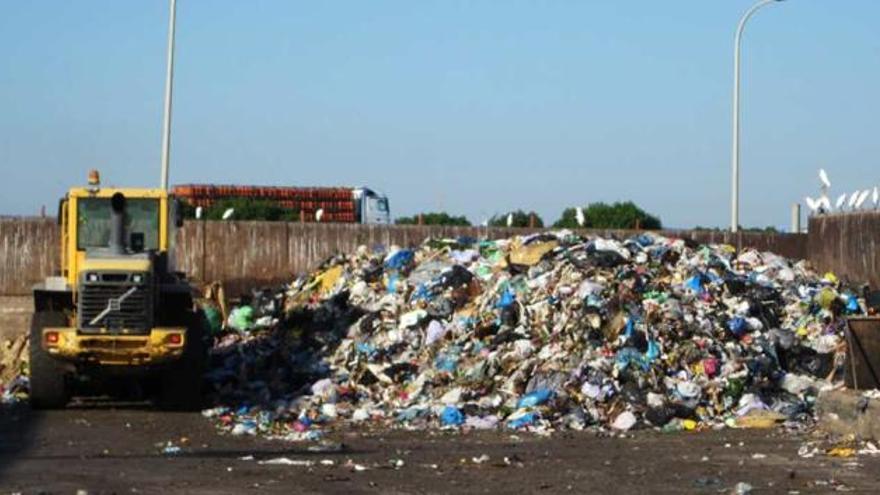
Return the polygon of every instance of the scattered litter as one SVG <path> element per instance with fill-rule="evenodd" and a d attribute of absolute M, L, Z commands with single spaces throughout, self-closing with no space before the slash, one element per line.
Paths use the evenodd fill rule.
<path fill-rule="evenodd" d="M 274 458 L 260 461 L 258 461 L 258 464 L 263 465 L 281 465 L 303 467 L 313 467 L 316 462 L 309 460 L 292 459 L 285 457 Z"/>
<path fill-rule="evenodd" d="M 481 456 L 477 457 L 472 457 L 471 461 L 475 464 L 482 464 L 489 461 L 491 457 L 486 454 L 482 454 Z"/>
<path fill-rule="evenodd" d="M 182 453 L 182 447 L 175 445 L 169 440 L 162 449 L 162 453 L 166 455 L 174 455 Z"/>
<path fill-rule="evenodd" d="M 875 443 L 869 441 L 865 443 L 864 447 L 858 450 L 857 453 L 860 455 L 880 455 L 880 450 Z"/>
<path fill-rule="evenodd" d="M 747 495 L 753 492 L 753 487 L 751 484 L 744 482 L 738 482 L 735 486 L 733 491 L 733 495 Z"/>
<path fill-rule="evenodd" d="M 346 462 L 345 466 L 355 472 L 362 472 L 367 470 L 368 468 L 366 466 L 359 464 L 355 463 L 350 459 Z"/>

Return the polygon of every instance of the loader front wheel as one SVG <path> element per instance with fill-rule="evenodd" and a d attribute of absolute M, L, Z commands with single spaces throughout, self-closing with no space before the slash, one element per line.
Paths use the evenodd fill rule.
<path fill-rule="evenodd" d="M 180 359 L 163 372 L 160 380 L 159 403 L 161 409 L 183 411 L 199 411 L 203 403 L 202 391 L 203 377 L 206 366 L 207 347 L 205 326 L 201 312 L 195 312 L 187 317 L 187 331 L 184 352 Z"/>
<path fill-rule="evenodd" d="M 29 338 L 30 378 L 30 404 L 33 409 L 52 409 L 65 407 L 70 398 L 66 374 L 59 366 L 57 361 L 42 347 L 43 329 L 50 327 L 67 327 L 67 321 L 63 313 L 52 311 L 41 311 L 34 313 Z"/>

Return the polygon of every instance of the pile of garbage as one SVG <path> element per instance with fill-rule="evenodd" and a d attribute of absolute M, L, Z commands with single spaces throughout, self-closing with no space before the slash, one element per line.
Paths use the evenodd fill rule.
<path fill-rule="evenodd" d="M 248 304 L 234 308 L 215 340 L 209 377 L 216 407 L 202 412 L 231 434 L 258 434 L 289 439 L 318 439 L 327 429 L 344 423 L 408 428 L 523 429 L 540 432 L 589 428 L 620 431 L 653 427 L 668 430 L 809 423 L 817 391 L 840 379 L 844 316 L 863 312 L 863 301 L 842 286 L 833 274 L 817 275 L 805 263 L 750 249 L 738 253 L 727 245 L 697 245 L 685 240 L 643 234 L 621 241 L 561 231 L 499 240 L 431 239 L 415 249 L 359 249 L 354 253 L 332 257 L 313 273 L 277 291 L 261 290 Z"/>
<path fill-rule="evenodd" d="M 27 335 L 21 335 L 15 338 L 4 340 L 0 345 L 0 404 L 7 404 L 16 403 L 26 398 L 29 390 L 27 351 L 28 340 Z"/>

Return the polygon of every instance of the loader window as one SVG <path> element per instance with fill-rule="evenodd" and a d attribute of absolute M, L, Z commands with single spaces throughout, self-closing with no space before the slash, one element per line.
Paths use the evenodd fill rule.
<path fill-rule="evenodd" d="M 110 235 L 111 204 L 109 198 L 85 198 L 79 200 L 77 206 L 77 249 L 82 250 L 90 248 L 108 247 Z M 125 235 L 126 243 L 130 242 L 132 233 L 143 234 L 143 245 L 145 250 L 157 250 L 159 246 L 159 199 L 127 198 L 125 222 Z"/>

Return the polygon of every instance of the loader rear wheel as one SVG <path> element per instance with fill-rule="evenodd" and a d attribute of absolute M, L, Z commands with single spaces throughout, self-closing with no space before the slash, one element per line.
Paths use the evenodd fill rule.
<path fill-rule="evenodd" d="M 51 311 L 34 312 L 29 339 L 30 377 L 30 404 L 33 409 L 51 409 L 64 407 L 70 398 L 66 374 L 59 366 L 57 362 L 42 346 L 42 332 L 45 327 L 67 327 L 67 321 L 63 313 Z"/>
<path fill-rule="evenodd" d="M 204 320 L 201 311 L 187 315 L 187 329 L 184 352 L 181 358 L 162 373 L 160 381 L 159 404 L 162 409 L 182 411 L 199 411 L 203 405 L 202 386 L 207 354 L 206 335 Z"/>

